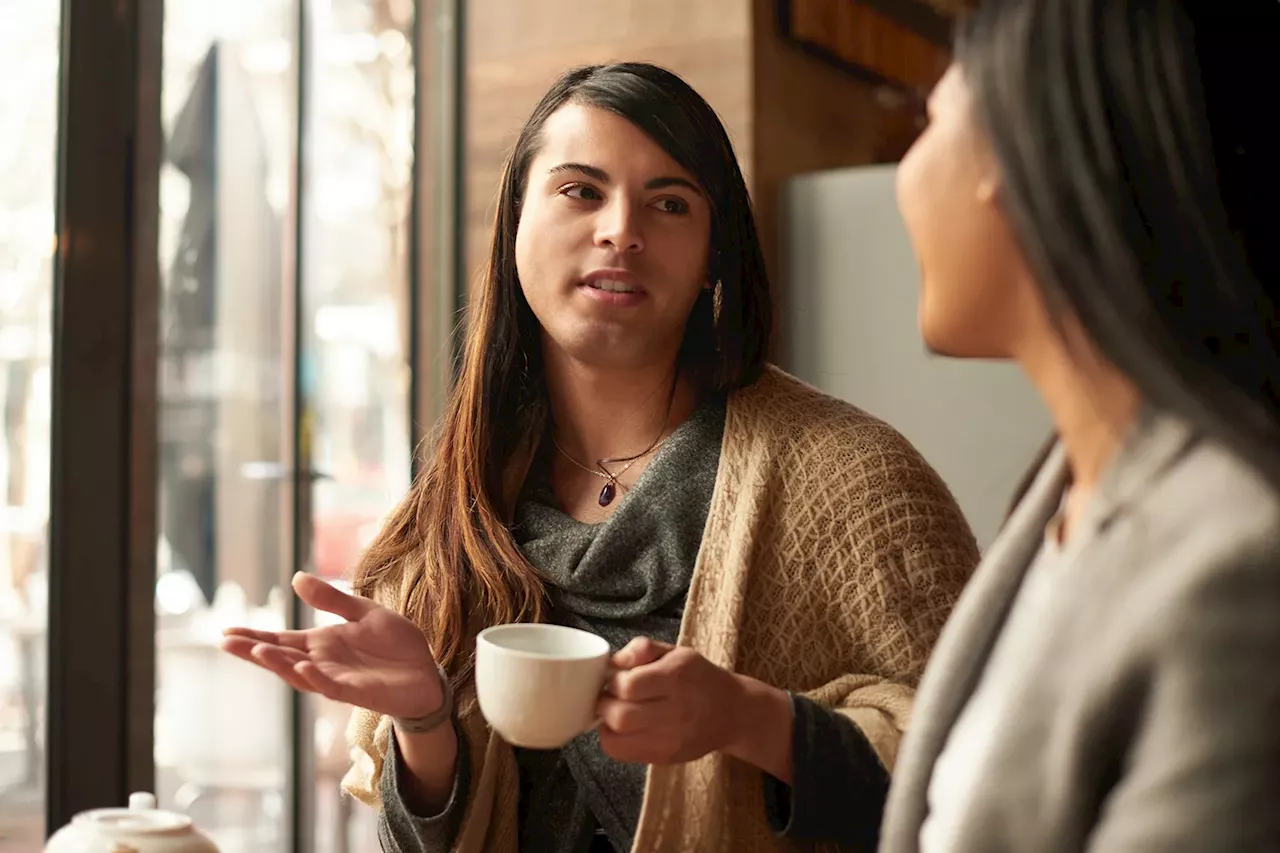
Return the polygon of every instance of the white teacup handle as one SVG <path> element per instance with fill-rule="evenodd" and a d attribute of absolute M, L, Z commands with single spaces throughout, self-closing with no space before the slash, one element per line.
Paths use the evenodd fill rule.
<path fill-rule="evenodd" d="M 616 667 L 611 664 L 607 666 L 604 683 L 601 686 L 600 691 L 601 695 L 607 692 L 608 685 L 613 675 L 621 671 Z M 597 715 L 592 722 L 584 731 L 584 732 L 598 729 L 603 721 L 602 717 Z"/>

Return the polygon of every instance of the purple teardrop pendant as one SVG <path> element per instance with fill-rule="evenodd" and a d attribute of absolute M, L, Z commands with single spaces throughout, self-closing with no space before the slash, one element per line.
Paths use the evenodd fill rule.
<path fill-rule="evenodd" d="M 613 502 L 616 492 L 615 486 L 613 482 L 609 480 L 602 488 L 599 495 L 598 502 L 601 507 L 605 507 Z"/>

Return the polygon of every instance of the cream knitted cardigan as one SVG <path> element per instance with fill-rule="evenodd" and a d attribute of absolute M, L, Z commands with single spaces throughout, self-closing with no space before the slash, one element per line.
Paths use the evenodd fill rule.
<path fill-rule="evenodd" d="M 717 478 L 678 639 L 717 664 L 838 709 L 860 726 L 887 767 L 892 767 L 912 703 L 914 688 L 945 619 L 979 557 L 975 540 L 946 486 L 912 446 L 890 426 L 771 367 L 755 384 L 730 396 Z M 766 821 L 760 770 L 717 753 L 682 765 L 650 767 L 634 847 L 635 851 L 731 851 L 743 853 L 805 849 L 773 834 Z M 518 848 L 516 765 L 512 748 L 490 733 L 478 711 L 461 720 L 472 762 L 472 786 L 455 850 L 462 853 L 515 853 Z M 390 722 L 370 712 L 356 711 L 348 731 L 355 762 L 343 783 L 347 792 L 376 808 Z"/>

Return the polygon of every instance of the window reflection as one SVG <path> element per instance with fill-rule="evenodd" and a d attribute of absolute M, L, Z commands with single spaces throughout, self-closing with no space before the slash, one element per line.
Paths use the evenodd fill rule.
<path fill-rule="evenodd" d="M 408 276 L 414 116 L 413 3 L 409 0 L 331 0 L 309 3 L 301 192 L 295 193 L 297 104 L 295 0 L 171 0 L 166 5 L 163 102 L 167 145 L 161 184 L 161 266 L 163 277 L 160 380 L 157 785 L 161 802 L 187 811 L 226 850 L 277 853 L 287 844 L 284 787 L 288 762 L 287 692 L 275 679 L 217 651 L 220 629 L 229 624 L 282 627 L 287 600 L 281 588 L 294 561 L 290 485 L 294 441 L 314 474 L 301 533 L 310 542 L 308 568 L 341 584 L 383 517 L 408 488 L 410 470 L 408 328 Z M 302 742 L 316 753 L 316 853 L 374 853 L 378 847 L 371 814 L 338 795 L 348 760 L 343 734 L 350 708 L 317 701 L 314 730 Z M 304 406 L 300 424 L 293 420 L 295 271 L 301 273 L 300 377 Z M 300 215 L 300 269 L 294 270 L 293 235 Z"/>
<path fill-rule="evenodd" d="M 336 583 L 347 575 L 388 511 L 408 490 L 410 470 L 409 360 L 408 351 L 410 204 L 412 194 L 414 69 L 411 41 L 414 5 L 407 0 L 331 0 L 314 11 L 312 76 L 307 87 L 313 100 L 304 114 L 308 159 L 303 236 L 304 375 L 313 465 L 327 476 L 316 481 L 313 495 L 314 571 Z M 343 732 L 351 709 L 325 701 L 314 702 L 317 783 L 317 853 L 374 853 L 378 848 L 372 813 L 339 795 L 339 781 L 350 763 Z"/>
<path fill-rule="evenodd" d="M 279 586 L 290 562 L 289 495 L 285 478 L 291 451 L 292 394 L 285 380 L 293 362 L 289 345 L 291 177 L 296 148 L 295 7 L 293 0 L 171 0 L 166 7 L 162 101 L 166 139 L 160 189 L 160 265 L 162 276 L 159 381 L 156 775 L 160 804 L 189 812 L 223 849 L 257 853 L 280 852 L 286 843 L 283 793 L 288 763 L 287 692 L 274 678 L 226 656 L 218 648 L 222 626 L 241 623 L 282 628 L 284 605 Z"/>

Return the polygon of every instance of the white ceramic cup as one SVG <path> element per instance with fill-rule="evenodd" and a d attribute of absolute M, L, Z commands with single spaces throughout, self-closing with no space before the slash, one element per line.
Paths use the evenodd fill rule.
<path fill-rule="evenodd" d="M 607 640 L 595 634 L 573 628 L 546 624 L 508 624 L 490 627 L 477 635 L 475 681 L 480 709 L 492 729 L 511 745 L 539 749 L 557 749 L 596 724 L 596 706 L 608 675 L 611 650 Z"/>

